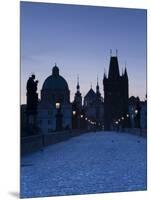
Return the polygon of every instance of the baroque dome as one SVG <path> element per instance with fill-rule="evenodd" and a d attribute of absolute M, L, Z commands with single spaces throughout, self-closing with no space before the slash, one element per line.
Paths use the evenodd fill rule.
<path fill-rule="evenodd" d="M 55 65 L 52 70 L 52 75 L 49 76 L 49 78 L 48 76 L 44 82 L 43 87 L 42 85 L 42 90 L 69 90 L 68 85 L 66 81 L 63 77 L 59 75 L 59 68 Z"/>

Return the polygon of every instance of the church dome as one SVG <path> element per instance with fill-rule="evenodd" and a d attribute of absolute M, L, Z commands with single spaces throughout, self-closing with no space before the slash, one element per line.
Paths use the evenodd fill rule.
<path fill-rule="evenodd" d="M 44 82 L 43 87 L 42 85 L 42 90 L 69 90 L 68 85 L 66 81 L 63 77 L 59 75 L 59 68 L 55 65 L 52 70 L 52 75 L 51 75 L 48 77 L 47 78 Z"/>

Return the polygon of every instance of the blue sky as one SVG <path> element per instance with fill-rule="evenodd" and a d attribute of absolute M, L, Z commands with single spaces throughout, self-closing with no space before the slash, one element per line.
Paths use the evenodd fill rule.
<path fill-rule="evenodd" d="M 94 90 L 96 89 L 97 76 L 98 76 L 101 93 L 103 97 L 103 79 L 104 69 L 108 72 L 110 56 L 110 50 L 111 48 L 114 56 L 117 48 L 120 71 L 125 67 L 125 61 L 127 64 L 127 68 L 129 79 L 129 95 L 139 96 L 143 100 L 146 93 L 146 11 L 142 9 L 107 8 L 103 7 L 70 5 L 60 4 L 43 3 L 21 2 L 21 85 L 21 103 L 26 103 L 26 82 L 31 73 L 34 73 L 39 81 L 38 91 L 40 92 L 44 81 L 51 73 L 52 68 L 56 62 L 60 70 L 60 74 L 67 80 L 71 94 L 71 101 L 76 90 L 77 75 L 79 75 L 82 95 L 83 96 L 87 93 L 90 88 L 91 83 Z"/>

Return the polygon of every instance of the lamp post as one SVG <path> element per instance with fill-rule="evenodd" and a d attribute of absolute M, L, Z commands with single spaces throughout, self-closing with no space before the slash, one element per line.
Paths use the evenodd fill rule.
<path fill-rule="evenodd" d="M 72 113 L 72 127 L 73 129 L 77 129 L 77 114 L 76 110 L 73 110 Z"/>
<path fill-rule="evenodd" d="M 56 109 L 60 109 L 60 103 L 58 102 L 56 102 Z"/>
<path fill-rule="evenodd" d="M 61 131 L 62 129 L 62 118 L 61 107 L 61 103 L 60 102 L 56 102 L 56 104 L 55 104 L 57 112 L 56 113 L 56 131 Z"/>
<path fill-rule="evenodd" d="M 76 111 L 75 110 L 72 112 L 74 116 L 76 115 Z"/>

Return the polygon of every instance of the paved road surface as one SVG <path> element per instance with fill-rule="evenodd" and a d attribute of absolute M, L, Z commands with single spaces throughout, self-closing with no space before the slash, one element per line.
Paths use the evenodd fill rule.
<path fill-rule="evenodd" d="M 125 191 L 142 190 L 146 190 L 146 139 L 138 136 L 130 135 L 132 134 L 109 132 L 98 132 L 96 133 L 87 133 L 77 137 L 71 138 L 70 140 L 46 147 L 44 151 L 40 151 L 23 157 L 21 163 L 21 197 L 29 197 L 52 196 L 61 195 L 84 194 Z"/>

